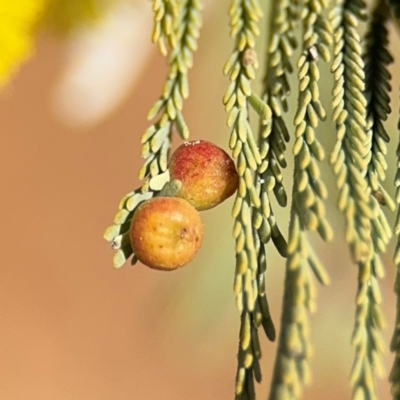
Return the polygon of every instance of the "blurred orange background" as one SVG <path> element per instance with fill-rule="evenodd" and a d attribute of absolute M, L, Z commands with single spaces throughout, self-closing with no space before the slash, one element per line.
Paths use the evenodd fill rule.
<path fill-rule="evenodd" d="M 0 97 L 1 156 L 0 160 L 2 243 L 0 278 L 0 399 L 28 400 L 168 400 L 233 399 L 239 319 L 232 290 L 235 258 L 230 212 L 232 199 L 216 209 L 203 213 L 205 228 L 204 244 L 197 258 L 190 266 L 172 273 L 152 271 L 139 264 L 116 270 L 112 267 L 112 251 L 102 237 L 105 228 L 111 224 L 120 199 L 128 192 L 140 185 L 137 175 L 142 162 L 140 155 L 140 137 L 148 125 L 145 114 L 160 94 L 166 72 L 165 61 L 150 44 L 141 68 L 111 112 L 87 124 L 77 124 L 54 110 L 54 89 L 65 73 L 66 43 L 43 35 L 37 42 L 37 52 Z M 337 194 L 330 166 L 325 165 L 323 169 L 331 194 L 327 207 L 337 237 L 329 246 L 312 236 L 315 247 L 331 276 L 331 287 L 318 288 L 318 310 L 311 323 L 315 354 L 312 360 L 313 384 L 305 390 L 304 398 L 332 400 L 351 397 L 348 380 L 354 352 L 350 344 L 353 322 L 357 270 L 350 262 L 343 238 L 343 218 L 335 209 Z M 221 100 L 228 81 L 220 72 L 232 46 L 226 30 L 228 1 L 223 7 L 207 6 L 199 51 L 195 54 L 195 68 L 190 73 L 191 95 L 184 108 L 192 139 L 208 138 L 227 149 L 229 135 Z M 268 294 L 275 324 L 279 327 L 284 265 L 273 247 L 269 245 Z M 393 250 L 393 242 L 384 261 L 387 271 L 382 288 L 388 327 L 384 333 L 388 344 L 392 333 L 395 314 Z M 277 345 L 262 337 L 264 380 L 257 389 L 261 400 L 266 398 Z M 397 142 L 396 121 L 393 116 L 387 124 L 392 140 L 387 188 L 393 195 L 394 151 Z M 320 134 L 329 154 L 334 141 L 333 126 L 329 121 L 321 125 Z M 400 78 L 398 72 L 394 78 L 393 110 L 399 109 L 397 90 Z M 382 379 L 379 383 L 381 399 L 389 399 L 389 384 Z M 81 112 L 84 107 L 72 87 L 68 107 L 78 104 Z M 286 233 L 289 208 L 277 215 Z M 329 109 L 331 82 L 327 80 L 323 100 Z M 393 54 L 398 54 L 399 39 L 393 30 Z M 393 356 L 388 352 L 384 361 L 389 372 Z M 289 184 L 291 172 L 290 166 L 285 176 Z M 95 96 L 108 96 L 106 91 Z M 395 215 L 388 214 L 393 223 Z"/>

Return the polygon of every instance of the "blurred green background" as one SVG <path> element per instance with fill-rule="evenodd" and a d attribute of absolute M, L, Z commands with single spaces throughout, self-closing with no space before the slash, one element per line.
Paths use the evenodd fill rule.
<path fill-rule="evenodd" d="M 2 243 L 0 277 L 0 398 L 14 400 L 178 400 L 233 399 L 239 320 L 232 289 L 235 261 L 230 212 L 232 199 L 216 209 L 202 213 L 205 227 L 204 243 L 195 261 L 184 269 L 169 274 L 151 270 L 139 264 L 116 270 L 112 267 L 112 251 L 102 237 L 103 231 L 111 224 L 119 202 L 123 195 L 140 185 L 137 174 L 142 162 L 140 155 L 140 137 L 148 125 L 145 114 L 160 94 L 166 72 L 165 61 L 148 39 L 151 26 L 150 2 L 136 2 L 117 5 L 99 26 L 80 30 L 64 41 L 42 34 L 38 40 L 36 53 L 0 95 L 1 156 L 0 160 Z M 303 394 L 306 399 L 335 399 L 350 398 L 348 379 L 354 352 L 350 344 L 353 322 L 357 269 L 350 263 L 343 235 L 343 218 L 335 209 L 337 196 L 333 174 L 326 162 L 322 170 L 329 188 L 328 214 L 335 231 L 335 242 L 326 245 L 311 235 L 316 250 L 331 275 L 331 286 L 318 289 L 318 309 L 311 322 L 315 354 L 312 361 L 313 383 Z M 208 139 L 227 149 L 229 133 L 221 100 L 228 83 L 221 70 L 233 47 L 227 29 L 229 1 L 216 3 L 208 1 L 205 7 L 203 28 L 194 68 L 190 73 L 191 95 L 184 108 L 192 139 Z M 267 288 L 274 322 L 279 327 L 284 265 L 273 246 L 268 246 Z M 384 333 L 389 344 L 395 315 L 393 241 L 384 262 L 387 274 L 381 285 L 388 326 Z M 257 389 L 261 400 L 266 398 L 277 345 L 262 338 L 264 380 Z M 386 188 L 394 195 L 393 184 L 397 141 L 396 118 L 392 116 L 386 125 L 392 138 L 389 148 L 389 170 Z M 329 156 L 335 139 L 332 122 L 328 121 L 320 125 L 319 134 Z M 328 65 L 323 67 L 323 102 L 329 110 L 331 84 Z M 392 109 L 398 110 L 399 66 L 391 68 L 393 75 Z M 289 207 L 277 213 L 281 228 L 287 232 Z M 396 58 L 400 48 L 398 33 L 391 27 L 392 51 Z M 381 399 L 389 399 L 389 385 L 385 379 L 379 382 Z M 290 193 L 291 169 L 290 163 L 284 177 Z M 385 359 L 388 373 L 393 360 L 389 351 Z M 393 224 L 395 214 L 387 213 Z"/>

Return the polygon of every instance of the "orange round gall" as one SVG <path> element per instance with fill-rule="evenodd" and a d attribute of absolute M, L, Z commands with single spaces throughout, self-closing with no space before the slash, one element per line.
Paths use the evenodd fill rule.
<path fill-rule="evenodd" d="M 231 196 L 237 189 L 239 180 L 235 165 L 233 161 L 225 151 L 219 147 L 207 141 L 200 140 L 187 142 L 177 148 L 170 158 L 169 169 L 171 179 L 175 179 L 182 182 L 182 187 L 177 196 L 185 199 L 199 211 L 213 208 Z"/>
<path fill-rule="evenodd" d="M 133 251 L 137 258 L 145 265 L 153 269 L 169 271 L 185 266 L 192 260 L 201 246 L 203 235 L 203 225 L 199 214 L 193 206 L 183 199 L 179 198 L 165 197 L 155 197 L 143 203 L 136 211 L 133 216 L 130 227 L 130 240 Z"/>

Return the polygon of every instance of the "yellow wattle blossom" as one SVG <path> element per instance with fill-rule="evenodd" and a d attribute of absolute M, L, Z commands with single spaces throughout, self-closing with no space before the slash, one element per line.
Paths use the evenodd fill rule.
<path fill-rule="evenodd" d="M 112 0 L 0 0 L 0 88 L 4 86 L 13 76 L 17 71 L 19 66 L 33 53 L 35 37 L 38 29 L 46 30 L 55 33 L 65 35 L 69 34 L 75 28 L 97 19 L 101 14 L 105 12 L 106 6 L 113 2 Z"/>
<path fill-rule="evenodd" d="M 116 0 L 46 0 L 46 6 L 40 24 L 42 28 L 53 33 L 63 36 L 70 34 L 75 28 L 92 22 L 96 20 L 105 12 L 107 5 L 112 4 Z"/>
<path fill-rule="evenodd" d="M 33 45 L 35 37 L 35 27 L 42 13 L 45 4 L 45 0 L 20 0 L 16 1 L 4 0 L 0 0 L 0 87 L 4 85 L 12 76 L 17 70 L 20 64 L 28 58 L 33 53 Z"/>

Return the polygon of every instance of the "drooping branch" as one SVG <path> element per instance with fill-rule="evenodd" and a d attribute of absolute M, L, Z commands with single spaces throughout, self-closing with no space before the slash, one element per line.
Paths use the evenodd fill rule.
<path fill-rule="evenodd" d="M 291 214 L 289 233 L 284 294 L 279 340 L 269 400 L 290 399 L 299 399 L 304 385 L 310 381 L 310 368 L 308 363 L 311 353 L 308 313 L 315 311 L 316 292 L 313 280 L 313 275 L 323 284 L 329 284 L 329 277 L 313 252 L 307 240 L 306 232 L 316 230 L 324 240 L 331 240 L 332 230 L 325 217 L 325 209 L 323 201 L 327 196 L 327 190 L 321 179 L 318 163 L 324 159 L 324 152 L 316 136 L 319 121 L 326 119 L 326 113 L 319 99 L 319 57 L 329 62 L 329 52 L 325 51 L 331 43 L 332 31 L 329 21 L 324 16 L 324 11 L 328 5 L 327 1 L 310 0 L 303 3 L 301 18 L 303 22 L 302 53 L 298 62 L 299 95 L 297 112 L 295 116 L 294 168 Z"/>
<path fill-rule="evenodd" d="M 353 399 L 377 398 L 374 375 L 382 375 L 381 354 L 383 350 L 381 330 L 385 324 L 381 307 L 381 298 L 378 280 L 384 274 L 378 255 L 384 248 L 391 232 L 380 217 L 379 204 L 372 194 L 368 178 L 368 174 L 373 151 L 367 117 L 368 102 L 365 93 L 365 69 L 359 35 L 357 29 L 359 22 L 365 20 L 366 14 L 365 3 L 361 0 L 351 1 L 345 0 L 337 2 L 331 16 L 334 32 L 334 58 L 332 68 L 335 81 L 333 92 L 333 118 L 336 123 L 337 141 L 330 159 L 337 178 L 337 184 L 339 191 L 339 201 L 338 206 L 345 216 L 346 224 L 345 238 L 348 243 L 353 261 L 358 267 L 358 285 L 356 299 L 356 312 L 352 343 L 355 347 L 355 358 L 350 379 L 353 389 Z M 374 235 L 375 230 L 380 228 L 380 236 Z"/>

